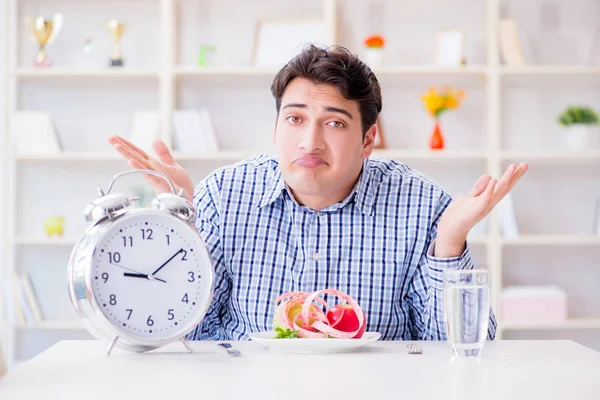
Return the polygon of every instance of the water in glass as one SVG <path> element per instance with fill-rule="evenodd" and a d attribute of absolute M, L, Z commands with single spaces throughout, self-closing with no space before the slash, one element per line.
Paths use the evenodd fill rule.
<path fill-rule="evenodd" d="M 474 356 L 480 355 L 487 336 L 490 308 L 490 295 L 488 271 L 482 270 L 451 270 L 446 272 L 444 280 L 444 310 L 448 341 L 452 350 L 455 355 Z"/>

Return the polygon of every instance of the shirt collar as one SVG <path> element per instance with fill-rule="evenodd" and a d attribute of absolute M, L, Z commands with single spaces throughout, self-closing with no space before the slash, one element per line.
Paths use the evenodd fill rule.
<path fill-rule="evenodd" d="M 278 167 L 273 171 L 272 175 L 267 178 L 268 180 L 265 190 L 258 204 L 258 208 L 263 207 L 273 202 L 280 197 L 285 186 L 282 174 L 279 167 Z"/>
<path fill-rule="evenodd" d="M 343 207 L 351 201 L 354 200 L 358 208 L 366 215 L 372 215 L 373 209 L 374 196 L 369 185 L 370 169 L 369 160 L 368 158 L 363 161 L 363 167 L 359 179 L 350 194 L 342 201 L 328 207 L 322 211 L 334 211 Z M 284 189 L 286 189 L 286 185 L 279 167 L 273 171 L 273 175 L 266 186 L 265 190 L 258 204 L 259 208 L 270 204 L 282 196 Z M 289 193 L 290 197 L 293 199 L 292 193 Z"/>

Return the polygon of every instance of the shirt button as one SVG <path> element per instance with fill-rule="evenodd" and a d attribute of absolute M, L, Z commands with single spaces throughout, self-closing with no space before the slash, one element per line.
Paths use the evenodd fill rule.
<path fill-rule="evenodd" d="M 323 216 L 323 213 L 319 212 L 318 212 L 315 214 L 319 217 Z"/>
<path fill-rule="evenodd" d="M 313 257 L 315 261 L 318 261 L 319 259 L 319 254 L 317 253 L 315 253 Z"/>

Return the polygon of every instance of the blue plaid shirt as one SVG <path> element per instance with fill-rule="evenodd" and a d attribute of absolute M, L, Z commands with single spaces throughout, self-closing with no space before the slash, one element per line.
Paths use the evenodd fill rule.
<path fill-rule="evenodd" d="M 276 299 L 280 294 L 291 291 L 310 292 L 326 288 L 334 288 L 346 293 L 358 301 L 366 314 L 367 330 L 380 332 L 385 340 L 446 340 L 446 332 L 443 314 L 443 271 L 449 268 L 474 268 L 468 249 L 458 258 L 439 258 L 432 256 L 437 222 L 452 199 L 434 181 L 405 164 L 389 160 L 365 159 L 360 177 L 352 192 L 342 201 L 319 211 L 298 204 L 286 186 L 275 158 L 263 155 L 216 170 L 195 188 L 194 201 L 198 211 L 197 228 L 206 242 L 215 267 L 215 287 L 213 300 L 202 323 L 187 336 L 194 340 L 246 340 L 251 332 L 271 330 Z M 495 338 L 496 321 L 490 309 L 488 339 Z M 324 298 L 331 305 L 340 300 L 327 294 Z"/>

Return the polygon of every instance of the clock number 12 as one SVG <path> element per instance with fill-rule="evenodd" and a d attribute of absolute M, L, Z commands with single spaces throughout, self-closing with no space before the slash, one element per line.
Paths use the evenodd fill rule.
<path fill-rule="evenodd" d="M 145 240 L 153 240 L 152 236 L 153 232 L 152 229 L 141 229 L 142 235 L 142 239 Z"/>

